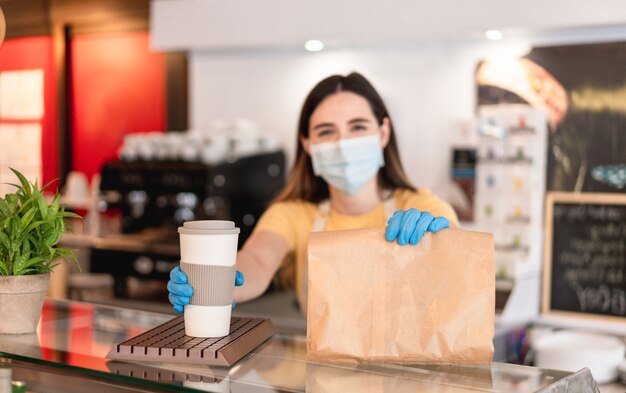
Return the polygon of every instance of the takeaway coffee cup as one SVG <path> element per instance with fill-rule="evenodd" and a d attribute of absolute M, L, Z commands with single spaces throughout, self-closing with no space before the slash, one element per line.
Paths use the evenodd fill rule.
<path fill-rule="evenodd" d="M 197 337 L 222 337 L 229 334 L 236 269 L 236 260 L 238 236 L 240 231 L 232 221 L 208 220 L 185 222 L 183 226 L 178 228 L 180 238 L 181 270 L 185 272 L 194 291 L 189 304 L 185 306 L 184 317 L 186 335 Z"/>

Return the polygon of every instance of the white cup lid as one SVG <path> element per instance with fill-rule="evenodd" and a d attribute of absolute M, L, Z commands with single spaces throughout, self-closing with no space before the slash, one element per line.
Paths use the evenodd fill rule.
<path fill-rule="evenodd" d="M 184 223 L 183 226 L 178 228 L 178 232 L 181 234 L 214 235 L 235 234 L 240 233 L 240 229 L 235 226 L 235 222 L 223 220 L 201 220 L 197 221 L 189 221 Z"/>

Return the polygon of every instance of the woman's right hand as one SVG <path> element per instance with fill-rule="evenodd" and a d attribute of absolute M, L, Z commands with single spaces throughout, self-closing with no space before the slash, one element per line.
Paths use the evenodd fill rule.
<path fill-rule="evenodd" d="M 188 282 L 188 277 L 178 266 L 170 271 L 170 280 L 168 281 L 167 288 L 169 292 L 168 298 L 173 307 L 174 311 L 182 314 L 184 310 L 184 306 L 188 304 L 193 293 L 193 288 Z M 236 271 L 235 286 L 242 286 L 244 283 L 244 276 L 240 271 Z"/>

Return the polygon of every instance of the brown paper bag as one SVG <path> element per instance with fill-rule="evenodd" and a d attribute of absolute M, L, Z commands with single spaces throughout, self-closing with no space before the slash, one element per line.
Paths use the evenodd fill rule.
<path fill-rule="evenodd" d="M 383 228 L 313 233 L 309 240 L 308 275 L 307 359 L 346 362 L 389 362 L 447 364 L 488 364 L 492 361 L 495 305 L 495 282 L 493 252 L 493 239 L 490 234 L 452 229 L 447 229 L 434 234 L 428 232 L 417 246 L 386 242 Z"/>

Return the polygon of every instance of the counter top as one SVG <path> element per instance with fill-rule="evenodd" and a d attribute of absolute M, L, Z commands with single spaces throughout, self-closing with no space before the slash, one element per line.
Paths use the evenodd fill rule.
<path fill-rule="evenodd" d="M 134 252 L 146 252 L 177 256 L 180 255 L 180 251 L 178 242 L 172 242 L 172 236 L 166 236 L 160 231 L 147 232 L 140 234 L 112 234 L 105 236 L 95 236 L 80 234 L 74 234 L 68 233 L 64 234 L 60 243 L 66 246 L 73 247 L 104 249 Z"/>
<path fill-rule="evenodd" d="M 171 315 L 67 301 L 46 299 L 37 333 L 29 335 L 0 335 L 0 356 L 19 362 L 26 362 L 106 380 L 112 383 L 135 384 L 145 390 L 196 392 L 196 391 L 237 392 L 385 392 L 536 392 L 567 391 L 567 386 L 585 386 L 585 391 L 597 391 L 588 371 L 584 370 L 576 374 L 494 362 L 489 366 L 426 366 L 390 364 L 340 365 L 306 362 L 306 339 L 303 335 L 278 333 L 230 368 L 158 363 L 141 363 L 113 361 L 104 358 L 112 346 L 169 320 Z"/>

